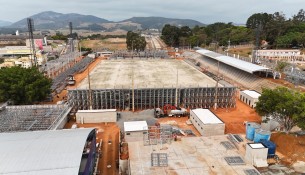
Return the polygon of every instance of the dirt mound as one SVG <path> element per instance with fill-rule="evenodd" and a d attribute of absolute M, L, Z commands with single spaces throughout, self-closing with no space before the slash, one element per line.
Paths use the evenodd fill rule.
<path fill-rule="evenodd" d="M 276 145 L 276 151 L 280 152 L 283 156 L 286 156 L 283 158 L 281 158 L 282 163 L 289 165 L 297 161 L 305 161 L 305 136 L 297 136 L 293 134 L 279 133 L 273 133 L 271 136 L 271 141 L 273 141 Z"/>

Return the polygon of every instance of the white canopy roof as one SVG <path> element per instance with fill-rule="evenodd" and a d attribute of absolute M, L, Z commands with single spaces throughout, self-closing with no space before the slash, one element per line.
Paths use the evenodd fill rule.
<path fill-rule="evenodd" d="M 251 90 L 243 90 L 245 91 L 241 91 L 244 93 L 250 96 L 250 97 L 258 99 L 261 95 L 261 94 L 255 91 Z"/>
<path fill-rule="evenodd" d="M 58 175 L 73 175 L 78 174 L 83 151 L 88 135 L 94 129 L 90 128 L 90 129 L 57 130 L 37 131 L 13 133 L 0 133 L 0 174 L 7 175 Z"/>
<path fill-rule="evenodd" d="M 140 131 L 147 130 L 148 128 L 147 122 L 145 121 L 132 121 L 128 122 L 124 122 L 124 130 L 125 132 L 136 131 Z"/>
<path fill-rule="evenodd" d="M 233 57 L 223 55 L 209 50 L 204 49 L 200 49 L 195 52 L 202 54 L 203 55 L 219 61 L 226 64 L 236 68 L 240 69 L 249 73 L 253 73 L 259 71 L 264 71 L 269 70 L 269 68 L 263 67 L 252 63 L 237 59 Z"/>
<path fill-rule="evenodd" d="M 192 110 L 194 113 L 199 119 L 200 120 L 205 124 L 222 124 L 223 122 L 213 113 L 208 109 L 203 109 L 199 108 L 201 109 L 194 109 Z"/>

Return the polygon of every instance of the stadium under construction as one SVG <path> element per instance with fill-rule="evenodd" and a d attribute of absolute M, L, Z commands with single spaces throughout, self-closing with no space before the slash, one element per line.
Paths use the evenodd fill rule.
<path fill-rule="evenodd" d="M 114 108 L 122 110 L 139 110 L 160 107 L 169 104 L 187 108 L 212 108 L 217 100 L 217 107 L 226 108 L 235 107 L 236 103 L 235 98 L 236 88 L 232 86 L 219 83 L 183 61 L 171 59 L 151 58 L 146 58 L 142 59 L 138 58 L 129 59 L 117 59 L 103 60 L 95 69 L 91 71 L 87 78 L 75 89 L 68 89 L 68 101 L 75 111 L 79 109 L 109 109 Z"/>

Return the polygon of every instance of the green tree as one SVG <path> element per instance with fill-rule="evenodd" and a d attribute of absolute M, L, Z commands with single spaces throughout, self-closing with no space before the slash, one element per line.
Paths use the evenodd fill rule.
<path fill-rule="evenodd" d="M 36 68 L 31 68 L 27 69 L 16 66 L 15 67 L 0 69 L 0 101 L 5 101 L 9 100 L 16 104 L 32 104 L 44 100 L 49 93 L 50 95 L 51 80 L 47 78 Z"/>
<path fill-rule="evenodd" d="M 129 50 L 133 50 L 140 51 L 145 50 L 146 44 L 145 37 L 140 36 L 139 34 L 129 31 L 127 34 L 126 39 L 127 49 Z"/>
<path fill-rule="evenodd" d="M 297 125 L 304 126 L 304 122 L 305 116 L 304 117 L 305 109 L 301 107 L 305 105 L 305 101 L 304 95 L 284 87 L 280 87 L 273 90 L 269 89 L 264 89 L 259 99 L 259 103 L 258 101 L 255 108 L 259 115 L 265 116 L 268 118 L 272 118 L 278 121 L 283 128 L 285 132 L 289 133 L 292 128 Z"/>
<path fill-rule="evenodd" d="M 166 24 L 163 28 L 162 31 L 162 35 L 161 37 L 162 39 L 167 45 L 172 46 L 179 46 L 180 29 L 178 27 L 169 25 L 170 24 Z"/>

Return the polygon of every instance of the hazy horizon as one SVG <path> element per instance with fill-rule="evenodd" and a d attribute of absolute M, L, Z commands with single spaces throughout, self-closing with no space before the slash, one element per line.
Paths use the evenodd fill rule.
<path fill-rule="evenodd" d="M 248 17 L 255 13 L 268 12 L 266 13 L 282 12 L 289 18 L 300 10 L 302 2 L 301 0 L 281 0 L 281 2 L 276 2 L 272 0 L 262 2 L 253 0 L 235 0 L 235 2 L 223 0 L 219 0 L 200 2 L 194 0 L 184 1 L 170 0 L 166 1 L 154 0 L 155 1 L 149 0 L 144 1 L 136 0 L 131 1 L 117 0 L 113 1 L 93 0 L 88 0 L 84 1 L 80 0 L 68 0 L 64 1 L 52 0 L 45 0 L 43 1 L 33 0 L 29 2 L 17 0 L 2 0 L 0 11 L 0 20 L 14 23 L 24 18 L 46 11 L 52 11 L 60 13 L 77 13 L 85 15 L 92 15 L 115 22 L 127 19 L 133 17 L 148 17 L 152 16 L 169 18 L 192 19 L 205 24 L 210 24 L 216 22 L 232 22 L 238 24 L 245 24 Z"/>

